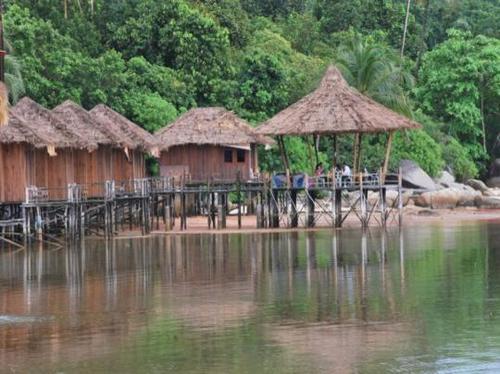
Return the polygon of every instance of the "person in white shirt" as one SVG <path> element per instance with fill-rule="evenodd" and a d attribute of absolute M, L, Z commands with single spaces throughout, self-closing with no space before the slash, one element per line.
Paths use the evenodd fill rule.
<path fill-rule="evenodd" d="M 351 184 L 352 182 L 352 178 L 351 180 L 352 173 L 350 167 L 346 164 L 344 164 L 342 171 L 342 185 L 345 187 Z"/>
<path fill-rule="evenodd" d="M 350 167 L 346 164 L 345 163 L 342 171 L 342 175 L 347 177 L 351 177 L 352 174 L 351 171 Z"/>

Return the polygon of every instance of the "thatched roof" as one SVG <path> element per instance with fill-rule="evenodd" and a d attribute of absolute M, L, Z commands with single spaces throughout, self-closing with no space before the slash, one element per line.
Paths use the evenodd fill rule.
<path fill-rule="evenodd" d="M 14 113 L 10 112 L 8 116 L 8 123 L 4 126 L 0 126 L 0 144 L 25 143 L 41 148 L 47 146 L 46 140 L 39 137 L 35 134 L 25 122 Z"/>
<path fill-rule="evenodd" d="M 296 135 L 319 134 L 364 133 L 385 132 L 393 130 L 420 128 L 419 124 L 401 115 L 394 112 L 362 94 L 355 89 L 349 86 L 336 67 L 330 66 L 317 89 L 263 124 L 257 129 L 258 133 L 266 135 Z"/>
<path fill-rule="evenodd" d="M 48 145 L 60 148 L 87 148 L 91 149 L 95 147 L 85 139 L 79 137 L 68 129 L 65 124 L 58 119 L 52 112 L 35 102 L 29 98 L 25 97 L 18 102 L 12 109 L 11 112 L 23 119 L 26 125 L 37 135 L 41 138 L 47 139 Z"/>
<path fill-rule="evenodd" d="M 57 116 L 58 119 L 65 124 L 68 129 L 82 139 L 84 139 L 96 145 L 107 145 L 120 146 L 116 139 L 103 132 L 102 127 L 96 120 L 95 117 L 74 102 L 67 100 L 53 109 L 52 108 L 52 113 Z"/>
<path fill-rule="evenodd" d="M 124 147 L 131 149 L 139 149 L 153 153 L 157 146 L 155 138 L 150 133 L 120 114 L 103 104 L 99 104 L 89 111 L 100 123 L 105 129 L 111 129 L 114 135 L 118 137 L 117 141 Z"/>
<path fill-rule="evenodd" d="M 225 145 L 244 146 L 256 143 L 261 144 L 267 144 L 272 143 L 272 140 L 260 135 L 245 121 L 226 109 L 218 107 L 212 107 L 210 108 L 200 108 L 192 109 L 178 118 L 177 120 L 168 126 L 163 128 L 156 133 L 157 140 L 161 150 L 166 150 L 173 146 L 190 144 L 205 145 L 209 144 L 214 145 Z"/>

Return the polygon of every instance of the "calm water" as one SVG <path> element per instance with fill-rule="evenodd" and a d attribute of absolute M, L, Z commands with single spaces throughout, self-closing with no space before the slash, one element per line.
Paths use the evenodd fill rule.
<path fill-rule="evenodd" d="M 364 235 L 358 230 L 345 230 L 334 235 L 330 231 L 295 233 L 185 236 L 106 241 L 86 241 L 80 249 L 32 249 L 28 251 L 0 251 L 0 372 L 92 373 L 109 372 L 132 373 L 282 373 L 500 372 L 500 224 L 485 223 L 459 226 L 422 226 L 390 231 L 371 230 Z"/>

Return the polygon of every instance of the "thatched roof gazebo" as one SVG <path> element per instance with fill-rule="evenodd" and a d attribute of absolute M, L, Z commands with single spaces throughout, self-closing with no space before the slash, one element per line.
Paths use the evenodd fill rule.
<path fill-rule="evenodd" d="M 208 108 L 195 108 L 180 116 L 176 121 L 160 130 L 155 134 L 162 154 L 161 165 L 166 168 L 177 169 L 177 174 L 188 172 L 193 177 L 206 178 L 219 175 L 224 178 L 229 178 L 230 174 L 234 174 L 244 166 L 243 177 L 249 177 L 252 171 L 258 171 L 256 144 L 272 144 L 273 140 L 259 134 L 245 121 L 237 116 L 232 112 L 220 107 L 212 107 Z M 246 151 L 252 160 L 244 156 Z M 236 149 L 236 158 L 231 154 Z"/>
<path fill-rule="evenodd" d="M 284 148 L 281 136 L 290 135 L 304 136 L 309 135 L 332 135 L 336 144 L 336 136 L 342 134 L 356 134 L 355 156 L 353 164 L 355 170 L 359 170 L 359 158 L 361 139 L 361 134 L 368 133 L 389 133 L 388 143 L 384 165 L 384 173 L 386 172 L 391 143 L 394 131 L 405 129 L 416 129 L 421 127 L 419 124 L 401 115 L 396 113 L 361 93 L 349 85 L 335 66 L 329 66 L 318 88 L 314 91 L 290 106 L 260 126 L 257 130 L 258 134 L 278 136 L 280 144 Z"/>
<path fill-rule="evenodd" d="M 158 157 L 158 147 L 155 138 L 148 132 L 122 115 L 107 106 L 103 104 L 99 104 L 89 111 L 102 125 L 104 131 L 108 132 L 124 147 L 131 149 L 140 149 L 143 151 L 148 152 L 154 156 Z"/>

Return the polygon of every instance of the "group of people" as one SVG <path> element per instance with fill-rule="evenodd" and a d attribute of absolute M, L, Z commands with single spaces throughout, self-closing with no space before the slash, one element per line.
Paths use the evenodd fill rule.
<path fill-rule="evenodd" d="M 336 176 L 341 176 L 342 178 L 346 177 L 350 178 L 352 176 L 352 172 L 350 167 L 346 164 L 345 164 L 341 167 L 338 163 L 335 168 L 335 172 Z M 316 166 L 315 173 L 314 172 L 315 177 L 321 177 L 325 175 L 325 173 L 324 168 L 322 163 L 318 163 Z"/>

